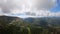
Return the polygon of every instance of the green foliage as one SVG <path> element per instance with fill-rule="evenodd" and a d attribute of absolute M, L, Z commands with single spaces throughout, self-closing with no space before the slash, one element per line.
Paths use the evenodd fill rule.
<path fill-rule="evenodd" d="M 33 26 L 29 26 L 29 25 L 21 25 L 19 27 L 17 25 L 20 23 L 20 24 L 22 24 L 22 22 L 15 21 L 14 23 L 13 21 L 11 22 L 12 24 L 6 24 L 6 26 L 0 26 L 1 29 L 0 29 L 0 34 L 60 34 L 60 28 L 53 28 L 53 27 L 49 27 L 49 28 L 37 27 L 35 26 L 33 27 Z M 16 23 L 15 23 L 16 22 Z"/>
<path fill-rule="evenodd" d="M 10 20 L 4 17 L 4 18 L 1 19 L 0 17 L 0 34 L 60 34 L 60 28 L 59 23 L 57 26 L 57 22 L 58 18 L 57 20 L 52 18 L 53 19 L 47 18 L 49 19 L 42 18 L 38 19 L 40 18 L 37 19 L 34 19 L 32 22 L 32 23 L 24 21 L 20 19 L 15 19 L 14 17 L 14 20 Z M 11 18 L 10 17 L 10 19 L 11 19 Z M 58 22 L 59 22 L 59 21 L 58 20 Z M 54 24 L 53 25 L 53 23 L 54 23 Z M 48 25 L 48 26 L 47 27 L 47 25 Z"/>

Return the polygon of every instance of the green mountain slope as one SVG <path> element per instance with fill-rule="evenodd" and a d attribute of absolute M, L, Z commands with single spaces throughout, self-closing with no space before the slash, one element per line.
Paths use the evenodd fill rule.
<path fill-rule="evenodd" d="M 46 27 L 44 26 L 56 27 L 60 27 L 60 17 L 43 17 L 39 18 L 29 18 L 23 19 L 27 22 L 31 22 L 30 23 L 35 25 L 38 26 L 42 26 Z"/>
<path fill-rule="evenodd" d="M 24 18 L 26 19 L 16 17 L 8 16 L 0 16 L 0 34 L 60 34 L 60 17 L 50 17 L 38 18 Z M 56 28 L 57 27 L 59 28 Z"/>

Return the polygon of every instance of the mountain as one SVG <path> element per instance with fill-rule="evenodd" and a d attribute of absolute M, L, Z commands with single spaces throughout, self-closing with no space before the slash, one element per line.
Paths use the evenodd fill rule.
<path fill-rule="evenodd" d="M 60 27 L 60 17 L 46 17 L 34 18 L 31 17 L 27 18 L 22 18 L 10 16 L 8 16 L 2 15 L 4 16 L 0 16 L 0 25 L 3 24 L 1 25 L 10 24 L 21 26 L 26 26 L 30 24 L 30 25 L 35 26 L 48 27 L 46 26 L 53 27 Z"/>
<path fill-rule="evenodd" d="M 29 17 L 29 18 L 24 19 L 25 21 L 37 26 L 43 26 L 46 27 L 44 26 L 55 27 L 60 27 L 60 17 L 46 17 L 34 18 Z"/>
<path fill-rule="evenodd" d="M 10 24 L 12 23 L 13 25 L 14 20 L 16 22 L 20 21 L 20 22 L 24 21 L 22 19 L 18 17 L 8 16 L 2 15 L 4 16 L 0 16 L 0 25 L 3 25 L 1 26 L 5 25 L 4 26 Z"/>
<path fill-rule="evenodd" d="M 22 18 L 10 16 L 8 16 L 2 15 L 4 16 L 0 16 L 0 34 L 56 34 L 54 33 L 59 34 L 60 34 L 60 17 L 47 17 L 35 18 L 30 17 L 28 18 Z M 56 29 L 56 27 L 57 27 L 57 28 Z"/>
<path fill-rule="evenodd" d="M 30 24 L 28 23 L 27 22 L 23 20 L 23 18 L 11 16 L 7 16 L 3 15 L 4 16 L 0 16 L 0 26 L 10 25 L 11 24 L 19 27 L 22 26 L 26 26 Z"/>
<path fill-rule="evenodd" d="M 18 17 L 6 16 L 0 16 L 0 23 L 2 21 L 3 22 L 7 22 L 8 23 L 12 21 L 13 20 L 20 19 Z"/>

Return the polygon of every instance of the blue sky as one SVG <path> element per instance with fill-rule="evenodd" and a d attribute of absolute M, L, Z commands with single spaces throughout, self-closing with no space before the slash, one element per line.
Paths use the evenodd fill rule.
<path fill-rule="evenodd" d="M 54 12 L 59 12 L 60 10 L 60 1 L 58 0 L 57 1 L 58 5 L 52 9 L 50 10 Z"/>
<path fill-rule="evenodd" d="M 54 17 L 59 16 L 60 16 L 60 0 L 0 0 L 0 15 L 15 16 L 22 17 L 46 17 L 51 16 L 49 17 L 54 16 L 56 16 Z"/>

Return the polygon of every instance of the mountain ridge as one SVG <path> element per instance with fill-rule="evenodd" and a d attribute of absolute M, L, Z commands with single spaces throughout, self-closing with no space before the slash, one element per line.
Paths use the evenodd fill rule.
<path fill-rule="evenodd" d="M 28 23 L 32 25 L 39 26 L 45 26 L 43 27 L 49 26 L 54 27 L 59 26 L 60 28 L 60 17 L 48 17 L 36 18 L 30 18 L 32 17 L 26 18 L 22 18 L 10 16 L 7 16 L 3 15 L 5 16 L 0 16 L 0 22 L 4 23 L 5 24 L 11 23 L 14 19 L 16 21 L 17 19 L 18 25 L 20 23 L 27 25 Z M 25 23 L 23 23 L 23 22 L 24 22 Z"/>

